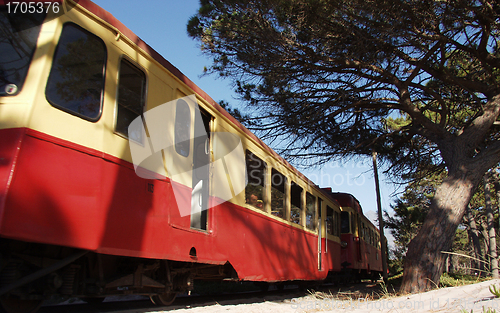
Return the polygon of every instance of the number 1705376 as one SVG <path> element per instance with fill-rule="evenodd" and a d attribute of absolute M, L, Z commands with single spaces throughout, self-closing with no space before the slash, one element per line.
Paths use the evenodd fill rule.
<path fill-rule="evenodd" d="M 21 13 L 25 14 L 32 13 L 47 13 L 52 12 L 56 14 L 60 12 L 60 3 L 56 2 L 7 2 L 6 5 L 8 13 Z"/>

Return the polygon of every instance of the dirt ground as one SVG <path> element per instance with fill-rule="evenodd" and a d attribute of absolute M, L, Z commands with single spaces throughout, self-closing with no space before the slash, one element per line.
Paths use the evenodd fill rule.
<path fill-rule="evenodd" d="M 324 290 L 313 293 L 297 293 L 297 297 L 286 295 L 274 295 L 236 300 L 230 299 L 217 302 L 192 305 L 174 305 L 167 311 L 151 311 L 156 313 L 169 312 L 179 313 L 184 312 L 192 313 L 201 312 L 205 313 L 226 312 L 252 313 L 307 312 L 347 312 L 351 313 L 372 312 L 458 312 L 462 313 L 485 312 L 490 308 L 500 313 L 500 298 L 496 298 L 489 290 L 490 285 L 496 285 L 500 290 L 500 280 L 491 280 L 475 284 L 457 287 L 451 287 L 438 289 L 424 293 L 401 296 L 388 296 L 379 285 L 355 286 L 349 288 Z"/>

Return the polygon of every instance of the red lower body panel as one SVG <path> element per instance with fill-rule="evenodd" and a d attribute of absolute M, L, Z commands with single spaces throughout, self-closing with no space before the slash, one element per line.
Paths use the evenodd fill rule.
<path fill-rule="evenodd" d="M 0 237 L 93 250 L 100 253 L 128 256 L 217 264 L 231 263 L 241 279 L 273 281 L 302 279 L 307 280 L 324 279 L 329 269 L 340 269 L 340 248 L 338 244 L 328 245 L 328 252 L 332 257 L 324 271 L 318 271 L 317 236 L 287 225 L 265 216 L 227 202 L 210 209 L 208 231 L 198 231 L 189 228 L 190 216 L 181 217 L 169 179 L 146 180 L 137 176 L 129 162 L 28 129 L 0 129 Z M 186 188 L 186 199 L 190 199 L 190 189 Z M 190 255 L 191 248 L 196 248 L 196 256 Z"/>
<path fill-rule="evenodd" d="M 351 234 L 341 234 L 341 240 L 347 242 L 347 247 L 342 249 L 341 261 L 342 263 L 346 262 L 350 264 L 346 267 L 349 268 L 358 270 L 377 271 L 382 271 L 381 251 L 377 249 L 364 241 L 358 237 L 355 237 Z"/>
<path fill-rule="evenodd" d="M 324 279 L 328 273 L 328 268 L 318 272 L 318 239 L 316 235 L 308 233 L 252 211 L 233 205 L 222 205 L 216 209 L 216 214 L 218 245 L 222 244 L 221 249 L 225 249 L 233 266 L 241 277 L 245 277 L 245 279 L 258 281 L 263 280 L 279 281 L 284 280 L 317 280 Z M 335 248 L 332 244 L 332 255 L 340 253 L 340 247 Z M 340 262 L 337 258 L 338 268 L 340 268 Z"/>
<path fill-rule="evenodd" d="M 19 154 L 21 142 L 24 135 L 24 129 L 6 129 L 0 131 L 0 221 L 2 220 L 8 188 L 11 184 L 15 165 Z"/>
<path fill-rule="evenodd" d="M 341 270 L 341 251 L 340 244 L 337 242 L 325 239 L 324 238 L 324 242 L 326 242 L 327 247 L 323 247 L 323 261 L 327 272 L 328 271 L 332 271 L 337 272 Z"/>

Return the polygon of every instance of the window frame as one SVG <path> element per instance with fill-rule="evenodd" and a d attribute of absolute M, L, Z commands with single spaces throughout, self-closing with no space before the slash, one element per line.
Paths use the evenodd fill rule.
<path fill-rule="evenodd" d="M 336 212 L 334 208 L 327 204 L 326 208 L 325 225 L 326 230 L 326 234 L 331 236 L 335 236 L 335 212 Z M 330 222 L 329 220 L 330 216 L 332 220 Z M 331 213 L 328 211 L 331 211 L 332 215 L 328 214 Z"/>
<path fill-rule="evenodd" d="M 5 3 L 0 6 L 0 14 L 6 16 L 8 20 L 12 17 L 8 15 L 17 15 L 18 18 L 25 14 L 31 14 L 32 17 L 35 16 L 32 20 L 36 21 L 33 26 L 29 28 L 33 33 L 29 35 L 36 35 L 34 42 L 29 42 L 34 44 L 33 47 L 26 47 L 31 48 L 30 51 L 29 58 L 26 54 L 27 59 L 23 66 L 17 67 L 14 70 L 16 74 L 22 74 L 18 76 L 20 80 L 14 81 L 6 80 L 8 74 L 1 78 L 5 80 L 5 84 L 0 86 L 3 89 L 0 93 L 0 97 L 12 97 L 16 96 L 21 93 L 24 87 L 32 66 L 34 56 L 39 46 L 38 42 L 41 34 L 42 27 L 45 22 L 47 16 L 47 12 L 24 13 L 20 12 L 13 13 L 9 13 Z M 7 26 L 9 32 L 12 31 L 12 23 L 9 23 L 8 28 Z M 6 91 L 9 85 L 13 88 L 10 92 Z M 19 73 L 19 68 L 25 68 L 24 72 Z M 39 23 L 35 20 L 39 17 Z M 13 41 L 17 42 L 16 38 L 13 38 Z"/>
<path fill-rule="evenodd" d="M 179 110 L 179 104 L 180 102 L 178 98 L 177 100 L 175 108 L 174 131 L 174 149 L 177 154 L 183 157 L 188 158 L 191 154 L 191 147 L 193 138 L 192 134 L 193 124 L 194 122 L 192 116 L 193 113 L 190 106 L 186 103 L 187 106 L 183 106 L 188 109 L 189 117 L 189 123 L 188 127 L 186 127 L 189 131 L 187 138 L 189 138 L 188 140 L 178 141 L 178 134 L 183 133 L 180 131 L 178 131 L 178 125 Z M 187 141 L 187 154 L 182 153 L 179 151 L 179 147 L 184 146 Z"/>
<path fill-rule="evenodd" d="M 340 212 L 341 226 L 340 233 L 342 234 L 346 234 L 353 233 L 353 230 L 351 230 L 351 212 L 347 211 L 342 211 Z M 347 232 L 343 232 L 343 226 L 347 226 L 348 231 Z M 346 217 L 347 217 L 347 222 L 342 222 L 345 221 L 343 215 Z"/>
<path fill-rule="evenodd" d="M 317 197 L 311 193 L 307 191 L 305 193 L 305 209 L 304 207 L 305 215 L 305 220 L 304 224 L 305 228 L 312 231 L 316 231 L 317 229 L 317 222 L 318 202 Z M 307 220 L 309 215 L 308 214 L 309 209 L 308 206 L 308 198 L 313 200 L 312 205 L 313 209 L 312 216 L 311 220 L 312 228 L 308 227 L 308 225 Z"/>
<path fill-rule="evenodd" d="M 247 180 L 247 184 L 245 187 L 245 204 L 253 208 L 256 208 L 266 212 L 266 179 L 268 170 L 268 166 L 266 162 L 249 149 L 246 149 L 245 154 L 245 168 Z M 249 192 L 247 189 L 249 185 L 257 186 L 261 187 L 260 193 L 260 197 L 258 200 L 262 201 L 262 207 L 255 206 L 247 202 L 247 193 Z M 261 184 L 256 185 L 250 183 L 250 179 L 251 175 L 248 169 L 249 165 L 248 160 L 251 157 L 255 162 L 260 161 L 262 166 L 251 170 L 259 170 L 259 177 L 258 178 L 262 180 Z"/>
<path fill-rule="evenodd" d="M 73 22 L 65 22 L 62 26 L 54 52 L 51 58 L 51 65 L 46 83 L 45 90 L 44 92 L 46 100 L 54 107 L 62 111 L 72 115 L 94 123 L 99 121 L 102 116 L 104 104 L 104 99 L 106 83 L 106 78 L 108 63 L 108 48 L 105 42 L 102 38 L 90 31 L 80 25 Z M 104 49 L 104 59 L 103 66 L 101 90 L 99 111 L 96 117 L 93 118 L 70 109 L 66 107 L 56 103 L 53 100 L 49 99 L 48 92 L 49 83 L 51 79 L 52 75 L 52 70 L 54 66 L 55 58 L 60 48 L 60 43 L 61 37 L 64 31 L 67 26 L 70 26 L 80 30 L 84 33 L 91 35 L 97 39 L 101 42 Z"/>
<path fill-rule="evenodd" d="M 282 219 L 284 220 L 288 220 L 289 218 L 287 215 L 287 210 L 288 212 L 287 207 L 288 203 L 287 198 L 288 191 L 287 190 L 287 185 L 288 179 L 284 174 L 283 176 L 282 172 L 273 167 L 271 167 L 270 176 L 270 180 L 269 184 L 270 188 L 271 196 L 270 202 L 271 212 L 272 215 Z M 273 189 L 275 189 L 281 193 L 282 193 L 282 206 L 281 208 L 282 216 L 277 215 L 272 212 L 279 212 L 272 209 L 274 209 L 273 204 Z M 282 184 L 278 185 L 276 183 L 276 186 L 283 187 L 283 191 L 275 187 L 274 177 L 275 173 L 282 177 Z"/>
<path fill-rule="evenodd" d="M 128 140 L 132 140 L 137 143 L 143 145 L 145 141 L 144 136 L 141 136 L 141 140 L 139 141 L 129 137 L 128 132 L 125 135 L 117 130 L 118 118 L 118 114 L 120 105 L 119 100 L 120 81 L 120 77 L 122 66 L 122 62 L 127 62 L 132 67 L 138 70 L 144 74 L 144 80 L 142 100 L 143 100 L 142 111 L 138 116 L 143 116 L 146 111 L 148 94 L 149 78 L 146 70 L 141 66 L 130 58 L 123 54 L 119 59 L 119 67 L 117 73 L 117 81 L 115 97 L 114 127 L 113 133 Z"/>
<path fill-rule="evenodd" d="M 290 222 L 294 224 L 303 226 L 303 215 L 304 211 L 303 202 L 303 198 L 302 196 L 304 192 L 304 188 L 298 184 L 294 181 L 291 181 L 290 186 Z M 295 210 L 299 211 L 298 212 L 298 219 L 299 220 L 295 221 L 292 219 L 292 212 Z M 298 192 L 300 188 L 300 193 L 298 193 Z M 298 206 L 296 205 L 299 204 Z"/>

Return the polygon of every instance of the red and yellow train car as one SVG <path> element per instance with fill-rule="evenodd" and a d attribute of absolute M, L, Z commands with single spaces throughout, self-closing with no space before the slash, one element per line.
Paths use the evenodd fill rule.
<path fill-rule="evenodd" d="M 155 303 L 168 304 L 180 293 L 192 289 L 195 280 L 230 280 L 264 282 L 322 281 L 331 273 L 341 271 L 341 239 L 349 234 L 341 234 L 340 216 L 347 208 L 342 207 L 247 130 L 178 70 L 111 15 L 89 0 L 46 2 L 31 10 L 27 3 L 15 12 L 10 1 L 0 1 L 0 19 L 3 29 L 0 35 L 0 301 L 2 310 L 9 312 L 34 312 L 44 299 L 53 296 L 98 299 L 115 294 L 140 294 L 150 296 Z M 151 129 L 135 133 L 130 127 L 132 121 L 148 120 L 147 113 L 170 103 L 165 115 L 154 116 L 162 125 L 162 134 L 172 139 L 172 147 L 150 152 L 155 162 L 142 163 L 138 170 L 148 174 L 146 179 L 137 174 L 130 142 L 149 150 L 153 143 Z M 214 165 L 226 148 L 226 142 L 214 134 L 227 132 L 240 141 L 242 160 L 224 155 L 226 163 L 222 168 Z M 216 196 L 222 187 L 218 182 L 246 180 L 246 188 L 236 190 L 234 183 L 227 191 L 232 196 L 223 199 Z M 360 216 L 351 237 L 362 238 Z M 370 253 L 364 245 L 360 253 Z M 363 266 L 352 262 L 353 269 Z"/>
<path fill-rule="evenodd" d="M 383 271 L 382 266 L 382 258 L 380 242 L 380 234 L 377 228 L 364 216 L 362 208 L 359 202 L 353 195 L 346 193 L 340 193 L 332 192 L 329 188 L 328 193 L 341 205 L 341 238 L 342 248 L 341 255 L 342 275 L 351 277 L 355 282 L 364 279 L 378 280 Z"/>

